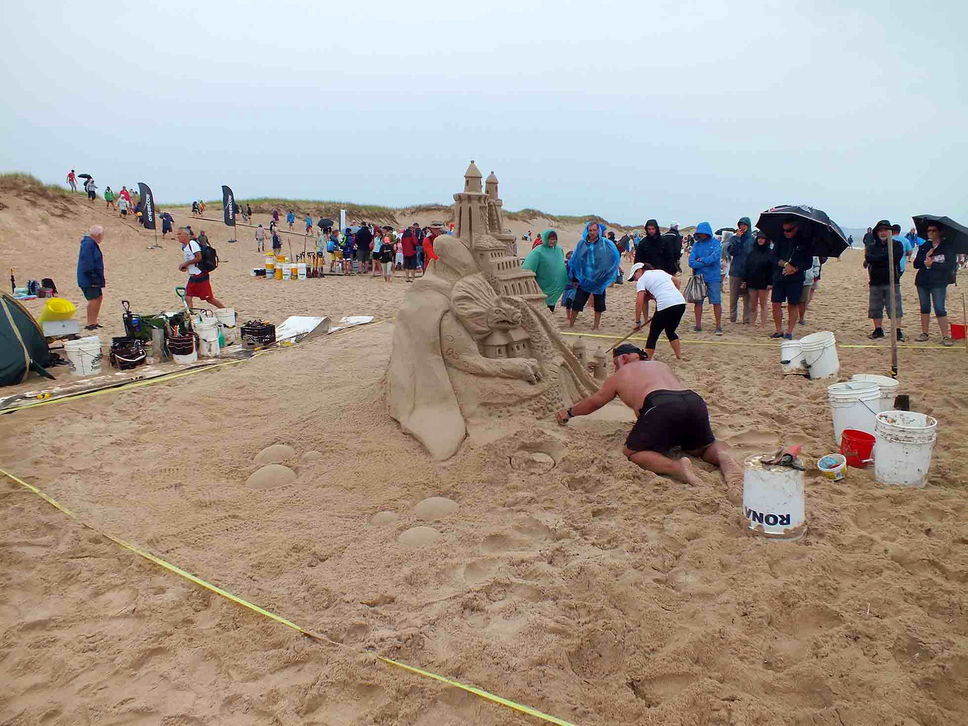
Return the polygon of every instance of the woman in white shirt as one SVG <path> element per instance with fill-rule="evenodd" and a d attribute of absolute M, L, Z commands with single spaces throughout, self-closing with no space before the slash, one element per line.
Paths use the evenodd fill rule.
<path fill-rule="evenodd" d="M 676 330 L 686 309 L 686 302 L 679 288 L 679 282 L 665 271 L 656 269 L 650 263 L 635 263 L 631 269 L 627 281 L 637 281 L 636 304 L 636 326 L 641 328 L 643 311 L 646 311 L 646 292 L 656 300 L 656 311 L 652 318 L 645 350 L 650 360 L 654 357 L 655 347 L 661 332 L 665 332 L 677 359 L 683 360 L 679 338 Z"/>

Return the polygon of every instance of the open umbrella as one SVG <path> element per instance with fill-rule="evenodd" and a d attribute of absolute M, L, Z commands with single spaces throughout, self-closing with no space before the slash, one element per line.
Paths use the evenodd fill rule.
<path fill-rule="evenodd" d="M 92 175 L 84 173 L 85 174 L 78 174 L 77 176 L 80 178 L 84 178 L 89 179 L 93 178 Z"/>
<path fill-rule="evenodd" d="M 332 227 L 334 223 L 334 220 L 328 218 L 324 218 L 319 221 L 319 227 Z"/>
<path fill-rule="evenodd" d="M 968 254 L 968 228 L 946 216 L 939 216 L 923 214 L 912 217 L 919 237 L 927 239 L 927 228 L 928 222 L 933 222 L 941 228 L 943 236 L 949 241 L 953 243 L 956 254 Z"/>
<path fill-rule="evenodd" d="M 728 231 L 734 233 L 738 230 L 737 229 L 732 227 L 724 227 L 716 230 L 714 234 L 718 235 L 722 234 L 724 231 Z"/>
<path fill-rule="evenodd" d="M 792 216 L 803 220 L 801 227 L 803 238 L 811 242 L 813 255 L 821 257 L 838 257 L 849 246 L 846 235 L 838 224 L 829 218 L 825 212 L 805 205 L 781 205 L 768 209 L 760 214 L 756 226 L 772 240 L 783 240 L 782 226 L 785 219 Z"/>

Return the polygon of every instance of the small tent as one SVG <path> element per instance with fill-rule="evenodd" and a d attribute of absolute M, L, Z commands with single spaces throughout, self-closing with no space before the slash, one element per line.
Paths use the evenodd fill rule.
<path fill-rule="evenodd" d="M 23 305 L 7 293 L 0 291 L 0 386 L 17 384 L 25 381 L 31 370 L 48 378 L 54 378 L 44 369 L 50 362 L 51 354 L 42 329 Z"/>

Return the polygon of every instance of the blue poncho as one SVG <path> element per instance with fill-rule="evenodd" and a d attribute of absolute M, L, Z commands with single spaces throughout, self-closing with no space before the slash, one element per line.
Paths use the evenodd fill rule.
<path fill-rule="evenodd" d="M 620 262 L 620 254 L 616 246 L 604 236 L 604 226 L 595 222 L 589 222 L 585 227 L 581 239 L 576 247 L 568 264 L 569 277 L 577 280 L 581 289 L 591 294 L 601 295 L 616 279 Z M 593 243 L 588 241 L 588 232 L 592 225 L 596 225 L 599 232 L 599 239 Z"/>

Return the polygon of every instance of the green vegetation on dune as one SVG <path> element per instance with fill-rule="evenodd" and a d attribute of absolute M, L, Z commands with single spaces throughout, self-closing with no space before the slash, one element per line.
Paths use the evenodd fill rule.
<path fill-rule="evenodd" d="M 30 192 L 68 198 L 74 194 L 67 188 L 51 184 L 45 184 L 31 174 L 20 172 L 2 172 L 0 176 L 0 191 L 15 191 Z"/>

